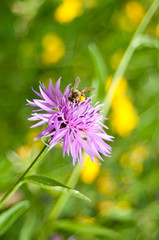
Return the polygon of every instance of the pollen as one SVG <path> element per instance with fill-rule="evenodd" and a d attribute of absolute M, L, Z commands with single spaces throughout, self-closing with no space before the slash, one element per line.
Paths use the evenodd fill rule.
<path fill-rule="evenodd" d="M 85 99 L 85 97 L 81 95 L 80 98 L 80 100 L 82 103 Z"/>

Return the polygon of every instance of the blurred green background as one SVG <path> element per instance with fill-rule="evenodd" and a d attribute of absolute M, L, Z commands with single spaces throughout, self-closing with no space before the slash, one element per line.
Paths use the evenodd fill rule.
<path fill-rule="evenodd" d="M 103 101 L 110 86 L 112 78 L 133 35 L 153 1 L 147 0 L 140 1 L 112 0 L 66 0 L 62 1 L 52 0 L 32 0 L 15 1 L 1 0 L 0 31 L 1 48 L 0 53 L 0 107 L 1 111 L 0 122 L 0 130 L 1 136 L 0 141 L 0 196 L 12 185 L 41 149 L 43 145 L 41 141 L 33 142 L 33 139 L 41 129 L 30 129 L 30 124 L 27 120 L 31 113 L 31 107 L 25 105 L 27 99 L 32 100 L 35 96 L 30 87 L 38 90 L 39 81 L 43 82 L 48 85 L 50 77 L 56 83 L 57 79 L 62 76 L 61 86 L 62 90 L 78 76 L 81 78 L 80 89 L 93 85 L 97 87 L 95 100 Z M 159 166 L 158 162 L 159 148 L 159 126 L 158 121 L 159 93 L 159 15 L 156 11 L 145 32 L 148 37 L 136 50 L 114 94 L 111 108 L 108 115 L 109 119 L 106 123 L 109 128 L 108 134 L 115 136 L 115 141 L 111 144 L 113 149 L 111 159 L 105 158 L 101 166 L 94 164 L 88 159 L 76 188 L 93 200 L 91 204 L 75 198 L 71 197 L 60 217 L 63 222 L 58 221 L 46 233 L 45 239 L 59 240 L 70 239 L 90 239 L 155 240 L 159 239 Z M 59 196 L 57 192 L 44 191 L 32 185 L 24 185 L 8 202 L 6 207 L 23 199 L 28 199 L 31 203 L 30 207 L 1 238 L 25 240 L 36 239 L 44 222 Z M 37 173 L 51 177 L 65 183 L 73 170 L 72 160 L 69 156 L 63 159 L 61 146 L 57 145 L 46 157 L 44 161 L 37 170 Z M 101 78 L 104 79 L 104 85 L 99 85 L 99 76 L 92 57 L 92 51 L 99 54 L 99 64 L 102 70 Z M 113 230 L 121 235 L 118 236 L 104 232 L 106 228 Z M 102 230 L 93 232 L 94 228 L 100 226 Z"/>

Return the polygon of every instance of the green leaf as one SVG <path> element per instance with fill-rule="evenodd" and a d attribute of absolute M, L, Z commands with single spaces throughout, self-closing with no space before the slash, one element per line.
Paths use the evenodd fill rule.
<path fill-rule="evenodd" d="M 108 237 L 114 239 L 116 239 L 120 237 L 120 235 L 118 232 L 108 228 L 104 226 L 101 226 L 97 224 L 91 223 L 93 224 L 87 223 L 81 223 L 73 221 L 67 220 L 57 220 L 59 221 L 55 221 L 53 225 L 50 225 L 55 229 L 66 230 L 67 232 L 69 231 L 78 234 L 90 234 L 94 236 L 101 236 Z"/>
<path fill-rule="evenodd" d="M 92 88 L 93 86 L 96 90 L 94 100 L 95 102 L 100 99 L 104 98 L 105 94 L 105 86 L 106 80 L 108 76 L 108 72 L 107 67 L 102 55 L 101 54 L 98 49 L 96 45 L 92 43 L 88 46 L 90 53 L 93 65 L 93 69 L 95 70 L 95 78 L 93 79 Z"/>
<path fill-rule="evenodd" d="M 49 143 L 49 139 L 51 138 L 44 136 L 43 137 L 42 135 L 41 140 L 46 146 L 50 146 Z"/>
<path fill-rule="evenodd" d="M 135 47 L 138 48 L 136 47 L 140 47 L 145 46 L 143 47 L 157 48 L 158 50 L 159 46 L 159 40 L 153 37 L 149 36 L 145 34 L 144 34 L 142 35 L 141 35 L 135 39 L 134 44 Z"/>
<path fill-rule="evenodd" d="M 0 236 L 7 231 L 20 215 L 22 215 L 26 210 L 27 208 L 28 210 L 30 203 L 29 205 L 29 201 L 24 201 L 20 202 L 12 206 L 9 209 L 5 210 L 2 214 L 1 212 L 0 219 Z"/>
<path fill-rule="evenodd" d="M 19 232 L 19 236 L 18 240 L 31 240 L 32 238 L 33 233 L 35 229 L 35 226 L 37 226 L 37 222 L 38 222 L 36 214 L 34 211 L 31 211 L 26 217 L 24 223 Z"/>
<path fill-rule="evenodd" d="M 107 70 L 106 65 L 103 58 L 96 45 L 92 43 L 88 46 L 91 56 L 93 64 L 95 71 L 96 77 L 100 83 L 101 84 L 105 84 L 105 82 L 107 75 Z"/>
<path fill-rule="evenodd" d="M 29 176 L 25 178 L 24 178 L 23 182 L 36 184 L 37 185 L 45 189 L 52 190 L 56 190 L 62 192 L 68 193 L 74 196 L 84 200 L 91 201 L 90 199 L 78 191 L 74 189 L 70 188 L 59 182 L 55 180 L 45 176 L 37 175 L 31 175 L 33 176 Z"/>

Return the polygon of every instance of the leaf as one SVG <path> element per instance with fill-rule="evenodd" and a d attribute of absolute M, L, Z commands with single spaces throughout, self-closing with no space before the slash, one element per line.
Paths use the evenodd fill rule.
<path fill-rule="evenodd" d="M 45 189 L 52 190 L 56 190 L 62 192 L 68 193 L 76 197 L 80 198 L 84 200 L 91 201 L 90 199 L 78 191 L 74 189 L 70 188 L 59 182 L 55 180 L 45 176 L 37 175 L 31 175 L 33 176 L 29 176 L 25 178 L 24 178 L 23 182 L 36 184 L 37 185 Z"/>
<path fill-rule="evenodd" d="M 95 71 L 96 75 L 97 78 L 100 83 L 101 84 L 105 84 L 105 82 L 107 75 L 107 70 L 106 65 L 103 58 L 96 45 L 92 43 L 88 46 L 91 56 Z"/>
<path fill-rule="evenodd" d="M 145 46 L 143 47 L 157 48 L 158 50 L 159 46 L 159 40 L 153 37 L 149 36 L 145 34 L 144 34 L 142 35 L 141 35 L 135 39 L 134 44 L 135 47 L 138 48 L 136 47 L 140 47 Z"/>
<path fill-rule="evenodd" d="M 107 67 L 102 55 L 101 54 L 98 49 L 96 45 L 92 43 L 88 46 L 92 60 L 93 64 L 93 68 L 95 71 L 95 78 L 93 80 L 92 88 L 93 86 L 96 90 L 96 95 L 94 99 L 95 102 L 100 99 L 104 98 L 105 93 L 104 88 L 105 90 L 105 86 L 106 80 L 108 76 L 108 72 Z"/>
<path fill-rule="evenodd" d="M 26 217 L 24 223 L 19 232 L 19 236 L 18 240 L 31 240 L 32 238 L 33 233 L 35 229 L 35 226 L 37 226 L 37 222 L 38 222 L 36 214 L 34 211 L 31 211 Z"/>
<path fill-rule="evenodd" d="M 29 201 L 23 201 L 21 202 L 20 202 L 12 206 L 9 209 L 5 210 L 2 214 L 1 212 L 0 219 L 0 235 L 1 235 L 7 231 L 20 215 L 22 215 L 26 210 L 27 208 L 28 210 L 30 203 L 29 205 Z"/>
<path fill-rule="evenodd" d="M 55 229 L 57 229 L 69 231 L 75 233 L 75 232 L 79 234 L 89 234 L 99 236 L 110 237 L 108 238 L 116 239 L 120 237 L 120 235 L 118 232 L 111 229 L 104 227 L 106 226 L 102 226 L 92 223 L 93 224 L 87 223 L 81 223 L 73 221 L 67 220 L 57 220 L 59 221 L 55 221 L 53 225 L 50 225 Z"/>
<path fill-rule="evenodd" d="M 51 138 L 44 136 L 43 137 L 42 135 L 41 140 L 46 146 L 50 146 L 49 143 L 49 139 Z"/>

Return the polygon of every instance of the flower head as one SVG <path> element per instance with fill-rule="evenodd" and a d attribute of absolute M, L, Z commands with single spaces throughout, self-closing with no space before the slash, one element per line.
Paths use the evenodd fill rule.
<path fill-rule="evenodd" d="M 92 161 L 96 161 L 95 158 L 96 157 L 101 160 L 103 160 L 99 153 L 103 154 L 105 156 L 110 156 L 111 148 L 104 140 L 108 141 L 112 141 L 112 137 L 107 134 L 106 133 L 103 128 L 108 128 L 101 122 L 106 119 L 100 115 L 100 110 L 102 105 L 97 103 L 93 107 L 91 104 L 91 97 L 87 98 L 79 104 L 70 102 L 68 98 L 69 98 L 71 92 L 70 85 L 67 86 L 63 95 L 60 89 L 60 78 L 57 82 L 55 88 L 52 84 L 51 79 L 47 90 L 44 84 L 40 84 L 39 88 L 40 92 L 33 91 L 37 94 L 40 99 L 34 99 L 33 102 L 27 100 L 28 104 L 33 107 L 37 107 L 39 109 L 33 110 L 32 117 L 27 120 L 34 121 L 39 121 L 31 127 L 33 128 L 46 124 L 46 128 L 35 137 L 34 141 L 44 136 L 46 137 L 50 137 L 49 146 L 50 144 L 49 150 L 50 149 L 61 140 L 63 140 L 63 155 L 71 153 L 73 160 L 73 166 L 78 159 L 83 166 L 82 149 L 89 155 Z"/>

